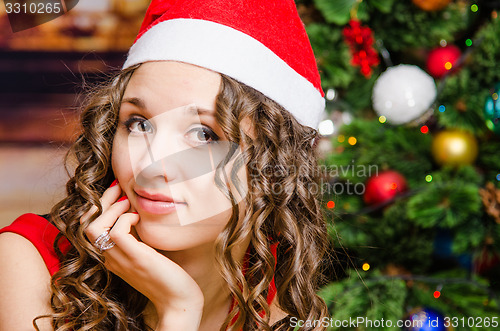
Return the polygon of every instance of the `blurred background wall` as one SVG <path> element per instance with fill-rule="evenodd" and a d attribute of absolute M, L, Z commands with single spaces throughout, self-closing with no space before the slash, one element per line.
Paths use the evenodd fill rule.
<path fill-rule="evenodd" d="M 43 24 L 17 32 L 12 31 L 12 24 L 2 3 L 0 7 L 0 227 L 9 224 L 20 214 L 28 212 L 44 214 L 64 195 L 64 185 L 68 178 L 62 164 L 65 152 L 78 133 L 78 108 L 82 99 L 82 85 L 100 82 L 110 72 L 121 67 L 125 59 L 127 51 L 136 37 L 149 0 L 81 0 L 63 15 Z"/>

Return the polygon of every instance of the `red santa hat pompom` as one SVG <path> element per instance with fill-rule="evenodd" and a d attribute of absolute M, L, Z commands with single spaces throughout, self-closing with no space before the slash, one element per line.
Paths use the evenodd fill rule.
<path fill-rule="evenodd" d="M 315 58 L 303 24 L 299 17 L 293 0 L 254 0 L 250 1 L 234 0 L 153 0 L 149 7 L 137 38 L 130 50 L 123 68 L 148 61 L 171 60 L 194 64 L 229 76 L 259 91 L 285 108 L 302 124 L 316 129 L 323 116 L 325 102 Z"/>

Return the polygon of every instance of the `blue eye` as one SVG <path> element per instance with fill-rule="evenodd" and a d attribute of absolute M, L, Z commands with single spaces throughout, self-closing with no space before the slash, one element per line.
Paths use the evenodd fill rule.
<path fill-rule="evenodd" d="M 153 131 L 153 127 L 151 123 L 147 120 L 143 118 L 136 117 L 132 117 L 127 120 L 124 124 L 127 129 L 130 133 L 138 133 L 142 134 L 147 133 L 152 133 Z"/>
<path fill-rule="evenodd" d="M 192 129 L 188 131 L 187 135 L 191 135 L 197 142 L 206 143 L 211 143 L 216 141 L 220 139 L 210 128 L 206 127 L 198 127 Z"/>

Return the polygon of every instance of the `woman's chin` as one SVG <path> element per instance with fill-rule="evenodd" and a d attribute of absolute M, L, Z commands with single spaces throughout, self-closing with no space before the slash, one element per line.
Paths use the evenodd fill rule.
<path fill-rule="evenodd" d="M 171 223 L 161 222 L 157 220 L 151 220 L 147 217 L 141 218 L 141 220 L 134 226 L 138 239 L 147 245 L 155 249 L 162 251 L 177 251 L 186 250 L 204 245 L 211 242 L 213 243 L 223 229 L 227 221 L 209 219 L 186 225 L 181 225 L 178 220 Z"/>
<path fill-rule="evenodd" d="M 196 244 L 192 241 L 196 240 L 188 229 L 180 225 L 178 221 L 170 224 L 159 222 L 150 221 L 146 219 L 144 220 L 141 219 L 135 227 L 138 239 L 147 245 L 155 249 L 163 251 L 177 251 L 187 249 Z"/>

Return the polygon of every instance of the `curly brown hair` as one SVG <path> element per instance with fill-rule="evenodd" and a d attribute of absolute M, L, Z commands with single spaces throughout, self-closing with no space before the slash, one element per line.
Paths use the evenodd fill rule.
<path fill-rule="evenodd" d="M 236 303 L 220 330 L 291 330 L 290 318 L 295 317 L 302 320 L 321 320 L 328 315 L 326 304 L 316 293 L 322 281 L 322 262 L 328 247 L 327 231 L 320 204 L 318 164 L 313 142 L 318 135 L 316 130 L 299 124 L 293 116 L 276 103 L 259 92 L 222 74 L 222 82 L 216 101 L 216 119 L 229 141 L 245 146 L 231 173 L 236 174 L 238 166 L 246 165 L 249 184 L 244 218 L 239 220 L 239 208 L 231 193 L 220 178 L 221 172 L 216 172 L 216 183 L 231 201 L 233 206 L 231 218 L 216 240 L 217 261 L 221 274 L 227 282 Z M 61 269 L 52 276 L 51 287 L 52 314 L 39 316 L 33 322 L 40 318 L 50 317 L 55 330 L 149 330 L 143 315 L 148 299 L 105 268 L 102 256 L 84 235 L 84 228 L 103 211 L 99 199 L 114 178 L 111 162 L 112 142 L 117 126 L 120 103 L 131 76 L 140 64 L 117 73 L 109 82 L 90 91 L 81 115 L 82 131 L 66 156 L 66 164 L 76 161 L 74 172 L 66 186 L 67 196 L 50 210 L 51 220 L 61 232 L 53 245 L 61 260 Z M 277 289 L 277 298 L 281 309 L 289 315 L 273 325 L 269 325 L 269 306 L 266 300 L 270 283 L 274 277 Z M 243 273 L 241 262 L 233 259 L 232 250 L 249 238 L 251 248 L 247 270 Z M 99 210 L 83 225 L 78 221 L 94 204 Z M 73 245 L 65 255 L 59 249 L 59 241 L 65 236 Z M 251 138 L 244 132 L 241 124 L 244 119 L 250 120 L 253 133 Z M 276 262 L 270 248 L 273 243 L 278 243 Z M 324 330 L 318 326 L 313 330 Z"/>

